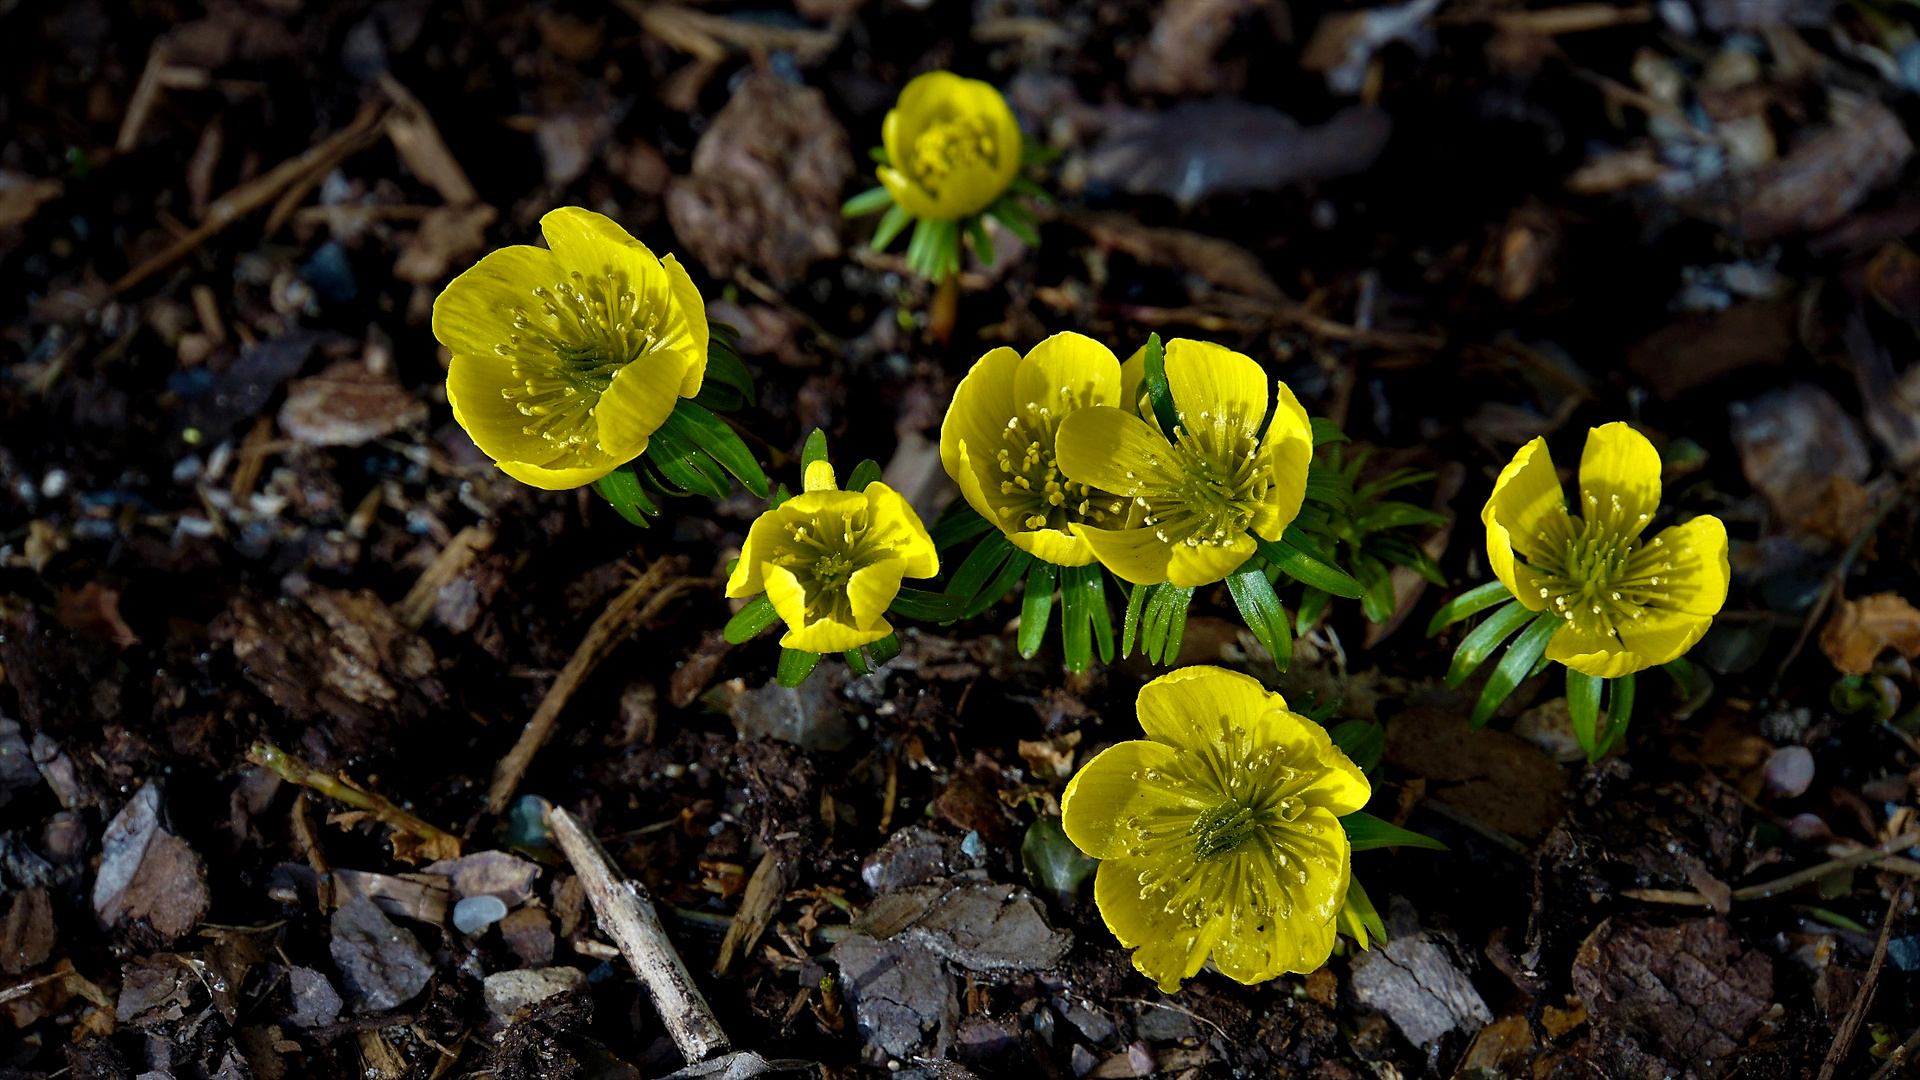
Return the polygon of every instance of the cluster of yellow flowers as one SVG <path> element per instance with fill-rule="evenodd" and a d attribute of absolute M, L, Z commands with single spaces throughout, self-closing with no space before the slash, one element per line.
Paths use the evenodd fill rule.
<path fill-rule="evenodd" d="M 940 431 L 940 460 L 961 491 L 980 542 L 943 594 L 903 588 L 942 570 L 934 534 L 870 462 L 854 470 L 844 491 L 817 432 L 803 461 L 802 493 L 777 492 L 748 532 L 725 595 L 751 601 L 735 619 L 745 637 L 784 622 L 782 677 L 803 678 L 822 652 L 845 652 L 858 669 L 899 649 L 888 614 L 944 621 L 983 609 L 1028 575 L 1021 648 L 1036 647 L 1056 581 L 1062 584 L 1069 663 L 1091 627 L 1111 654 L 1103 569 L 1134 588 L 1129 627 L 1146 590 L 1171 589 L 1183 606 L 1193 589 L 1224 581 L 1281 664 L 1291 648 L 1272 585 L 1282 574 L 1332 590 L 1353 579 L 1304 550 L 1294 527 L 1310 499 L 1316 428 L 1292 391 L 1247 356 L 1204 341 L 1151 339 L 1125 362 L 1091 337 L 1061 332 L 1025 353 L 1002 347 L 983 355 L 959 384 Z M 1208 963 L 1247 983 L 1319 967 L 1343 930 L 1363 945 L 1383 931 L 1349 864 L 1352 850 L 1424 841 L 1361 812 L 1372 792 L 1364 770 L 1325 728 L 1243 673 L 1189 666 L 1143 687 L 1136 708 L 1146 738 L 1109 747 L 1076 773 L 1060 801 L 1065 835 L 1099 863 L 1094 898 L 1137 967 L 1169 992 Z M 433 332 L 452 352 L 446 389 L 457 420 L 506 474 L 541 489 L 595 485 L 610 498 L 650 507 L 646 490 L 725 494 L 731 474 L 764 494 L 759 465 L 709 408 L 730 408 L 709 387 L 722 351 L 691 279 L 671 255 L 659 258 L 605 216 L 565 207 L 541 220 L 548 246 L 499 249 L 452 282 L 434 305 Z M 1724 602 L 1729 581 L 1725 527 L 1704 515 L 1645 537 L 1660 505 L 1660 459 L 1646 437 L 1618 422 L 1591 430 L 1581 462 L 1579 502 L 1570 508 L 1542 438 L 1524 446 L 1499 476 L 1482 515 L 1493 582 L 1447 602 L 1431 629 L 1495 608 L 1461 643 L 1448 679 L 1458 683 L 1509 641 L 1473 716 L 1481 724 L 1521 679 L 1553 660 L 1565 665 L 1575 728 L 1595 756 L 1618 742 L 1631 707 L 1633 673 L 1677 659 L 1701 637 Z M 1019 168 L 1019 130 L 993 88 L 942 74 L 915 79 L 886 123 L 880 181 L 901 214 L 949 222 L 995 205 Z M 751 399 L 751 383 L 740 367 L 720 380 Z"/>

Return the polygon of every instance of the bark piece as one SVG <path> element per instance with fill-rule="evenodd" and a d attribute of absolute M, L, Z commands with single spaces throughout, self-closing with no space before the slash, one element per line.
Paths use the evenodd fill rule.
<path fill-rule="evenodd" d="M 1594 1031 L 1594 1063 L 1604 1074 L 1627 1080 L 1653 1080 L 1664 1077 L 1710 1080 L 1726 1075 L 1753 1025 L 1773 1002 L 1773 973 L 1770 959 L 1760 950 L 1743 948 L 1721 918 L 1688 920 L 1671 927 L 1654 927 L 1630 918 L 1616 917 L 1601 923 L 1580 946 L 1572 970 L 1573 987 L 1586 1006 Z"/>

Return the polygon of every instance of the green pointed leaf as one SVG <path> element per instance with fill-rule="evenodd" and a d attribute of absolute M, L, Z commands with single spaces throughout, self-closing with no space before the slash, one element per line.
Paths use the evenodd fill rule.
<path fill-rule="evenodd" d="M 1164 366 L 1164 348 L 1157 332 L 1149 335 L 1144 355 L 1144 372 L 1142 387 L 1149 400 L 1162 435 L 1170 441 L 1175 440 L 1177 429 L 1177 416 Z"/>
<path fill-rule="evenodd" d="M 1106 596 L 1104 570 L 1097 563 L 1084 566 L 1061 568 L 1060 587 L 1062 610 L 1063 650 L 1068 671 L 1083 672 L 1090 668 L 1096 642 L 1103 663 L 1112 663 L 1114 651 L 1113 631 Z"/>
<path fill-rule="evenodd" d="M 1381 917 L 1357 877 L 1350 877 L 1349 889 L 1344 906 L 1364 928 L 1366 934 L 1372 938 L 1374 943 L 1384 943 L 1388 940 L 1385 927 Z M 1370 943 L 1366 941 L 1358 941 L 1361 948 L 1368 948 Z"/>
<path fill-rule="evenodd" d="M 1357 852 L 1387 847 L 1404 846 L 1446 851 L 1447 845 L 1431 837 L 1396 826 L 1363 811 L 1343 816 L 1339 820 L 1348 836 L 1351 850 Z"/>
<path fill-rule="evenodd" d="M 990 235 L 984 225 L 984 219 L 979 214 L 966 218 L 966 231 L 974 247 L 976 255 L 983 266 L 992 266 L 995 256 L 995 249 Z"/>
<path fill-rule="evenodd" d="M 1278 541 L 1255 536 L 1259 553 L 1293 579 L 1335 595 L 1353 599 L 1361 598 L 1364 590 L 1359 582 L 1312 550 L 1309 542 L 1296 526 L 1290 524 Z"/>
<path fill-rule="evenodd" d="M 867 152 L 869 158 L 877 164 L 891 166 L 891 161 L 889 153 L 884 146 L 872 146 Z"/>
<path fill-rule="evenodd" d="M 1499 608 L 1465 637 L 1457 647 L 1445 679 L 1448 687 L 1457 687 L 1479 667 L 1496 649 L 1535 615 L 1516 600 L 1509 600 L 1505 606 Z"/>
<path fill-rule="evenodd" d="M 678 430 L 670 427 L 674 418 L 670 415 L 667 422 L 651 436 L 644 456 L 668 483 L 689 494 L 723 498 L 731 493 L 732 483 L 725 468 Z M 688 402 L 682 402 L 686 407 L 699 408 Z"/>
<path fill-rule="evenodd" d="M 1378 766 L 1384 753 L 1384 728 L 1377 722 L 1357 720 L 1347 720 L 1333 727 L 1329 732 L 1333 742 L 1365 773 L 1371 774 Z"/>
<path fill-rule="evenodd" d="M 1330 419 L 1323 417 L 1310 417 L 1313 446 L 1317 447 L 1325 444 L 1348 441 L 1348 436 Z"/>
<path fill-rule="evenodd" d="M 1589 753 L 1589 762 L 1596 762 L 1619 746 L 1623 740 L 1633 712 L 1636 692 L 1636 675 L 1630 673 L 1610 681 L 1606 731 L 1596 753 Z"/>
<path fill-rule="evenodd" d="M 1293 642 L 1286 612 L 1257 560 L 1250 560 L 1228 577 L 1225 582 L 1246 624 L 1280 670 L 1285 671 L 1290 664 Z"/>
<path fill-rule="evenodd" d="M 999 222 L 1024 243 L 1031 247 L 1039 247 L 1040 240 L 1031 217 L 1013 201 L 1004 197 L 988 209 L 987 214 Z"/>
<path fill-rule="evenodd" d="M 1495 580 L 1454 597 L 1441 605 L 1430 621 L 1427 630 L 1427 637 L 1433 637 L 1443 628 L 1502 602 L 1513 599 L 1503 582 Z"/>
<path fill-rule="evenodd" d="M 1379 532 L 1389 529 L 1419 526 L 1442 526 L 1448 522 L 1445 515 L 1409 503 L 1391 500 L 1374 503 L 1361 510 L 1355 517 L 1355 525 L 1363 532 Z"/>
<path fill-rule="evenodd" d="M 953 498 L 928 530 L 938 552 L 983 535 L 994 529 L 992 523 L 980 515 L 962 498 Z"/>
<path fill-rule="evenodd" d="M 716 383 L 736 391 L 747 403 L 758 403 L 753 376 L 723 333 L 717 332 L 727 324 L 710 322 L 710 337 L 707 364 L 703 378 L 703 392 Z"/>
<path fill-rule="evenodd" d="M 1153 664 L 1165 664 L 1177 659 L 1183 639 L 1188 612 L 1194 590 L 1161 583 L 1148 599 L 1143 613 L 1142 624 L 1143 653 Z"/>
<path fill-rule="evenodd" d="M 1021 848 L 1022 861 L 1036 890 L 1062 904 L 1069 902 L 1083 890 L 1098 868 L 1098 861 L 1087 856 L 1067 837 L 1058 818 L 1044 816 L 1037 819 L 1024 836 Z"/>
<path fill-rule="evenodd" d="M 1017 647 L 1022 658 L 1030 659 L 1037 653 L 1042 643 L 1050 619 L 1058 569 L 1052 564 L 1035 558 L 1028 570 L 1020 624 L 1017 637 Z"/>
<path fill-rule="evenodd" d="M 1330 468 L 1317 460 L 1309 463 L 1305 498 L 1325 505 L 1342 514 L 1349 512 L 1353 496 L 1351 486 L 1338 470 Z"/>
<path fill-rule="evenodd" d="M 660 429 L 686 441 L 699 449 L 728 472 L 757 497 L 764 498 L 768 495 L 768 480 L 750 451 L 736 433 L 722 420 L 711 412 L 691 401 L 683 399 L 677 403 Z"/>
<path fill-rule="evenodd" d="M 859 676 L 871 676 L 874 672 L 874 666 L 868 660 L 863 647 L 842 653 L 842 658 L 852 672 Z"/>
<path fill-rule="evenodd" d="M 967 603 L 973 602 L 999 573 L 1007 560 L 1019 551 L 1003 534 L 995 530 L 985 534 L 956 569 L 944 591 L 949 594 L 959 596 Z M 1004 593 L 989 598 L 989 604 L 998 600 Z"/>
<path fill-rule="evenodd" d="M 970 618 L 979 615 L 1009 594 L 1035 560 L 1030 553 L 1016 549 L 997 573 L 963 611 L 962 617 Z"/>
<path fill-rule="evenodd" d="M 890 613 L 918 621 L 939 623 L 950 622 L 960 617 L 965 609 L 965 598 L 952 594 L 918 589 L 902 586 L 888 608 Z"/>
<path fill-rule="evenodd" d="M 630 523 L 644 528 L 650 526 L 649 517 L 659 516 L 660 511 L 644 490 L 633 466 L 630 462 L 594 483 L 594 490 Z"/>
<path fill-rule="evenodd" d="M 856 465 L 846 482 L 844 489 L 851 492 L 862 492 L 869 485 L 880 480 L 883 472 L 877 462 L 870 458 L 863 460 Z"/>
<path fill-rule="evenodd" d="M 892 633 L 865 646 L 865 651 L 871 664 L 876 667 L 892 660 L 900 654 L 902 647 L 897 633 Z"/>
<path fill-rule="evenodd" d="M 1128 601 L 1123 618 L 1123 631 L 1120 649 L 1120 657 L 1125 658 L 1132 656 L 1139 634 L 1145 601 L 1150 592 L 1159 586 L 1147 586 L 1129 583 L 1126 587 Z"/>
<path fill-rule="evenodd" d="M 782 648 L 776 675 L 776 680 L 780 686 L 791 688 L 799 686 L 810 675 L 821 659 L 821 654 L 792 649 Z"/>
<path fill-rule="evenodd" d="M 888 189 L 883 186 L 877 186 L 849 199 L 842 205 L 841 212 L 844 217 L 850 218 L 863 216 L 877 212 L 893 205 L 893 199 Z"/>
<path fill-rule="evenodd" d="M 871 250 L 884 251 L 914 219 L 901 207 L 895 205 L 889 207 L 879 223 L 869 244 Z"/>
<path fill-rule="evenodd" d="M 730 619 L 723 629 L 723 637 L 729 643 L 735 645 L 743 644 L 757 636 L 778 621 L 779 617 L 769 597 L 763 593 L 753 598 Z"/>
<path fill-rule="evenodd" d="M 1566 672 L 1566 697 L 1571 725 L 1577 741 L 1590 760 L 1597 760 L 1600 707 L 1606 680 L 1579 672 L 1569 668 Z"/>
<path fill-rule="evenodd" d="M 817 461 L 826 461 L 828 457 L 827 439 L 823 430 L 816 428 L 808 437 L 803 447 L 801 458 L 801 470 L 803 478 L 807 467 Z"/>
<path fill-rule="evenodd" d="M 1483 689 L 1470 718 L 1470 728 L 1477 730 L 1484 725 L 1518 685 L 1533 672 L 1536 664 L 1544 659 L 1543 654 L 1549 640 L 1563 625 L 1562 620 L 1552 615 L 1543 613 L 1532 620 L 1509 647 Z"/>
<path fill-rule="evenodd" d="M 1331 594 L 1307 585 L 1303 590 L 1296 619 L 1296 628 L 1299 635 L 1306 635 L 1317 625 L 1324 614 L 1331 600 Z"/>
<path fill-rule="evenodd" d="M 1362 586 L 1363 592 L 1360 598 L 1364 615 L 1371 623 L 1383 623 L 1392 617 L 1396 606 L 1396 602 L 1390 573 L 1384 565 L 1369 555 L 1362 553 L 1354 555 L 1352 562 L 1354 576 Z"/>

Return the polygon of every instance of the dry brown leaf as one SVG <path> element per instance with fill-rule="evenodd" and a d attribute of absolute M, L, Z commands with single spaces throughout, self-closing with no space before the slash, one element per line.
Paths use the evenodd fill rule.
<path fill-rule="evenodd" d="M 1219 288 L 1258 299 L 1280 299 L 1284 296 L 1254 253 L 1227 240 L 1183 230 L 1145 226 L 1131 216 L 1114 213 L 1073 215 L 1067 220 L 1100 246 L 1121 251 L 1147 265 L 1182 267 Z"/>
<path fill-rule="evenodd" d="M 477 201 L 478 195 L 463 169 L 448 148 L 430 114 L 413 93 L 390 75 L 382 74 L 381 87 L 394 105 L 386 117 L 385 130 L 396 151 L 408 168 L 417 178 L 435 189 L 447 203 L 457 206 Z"/>
<path fill-rule="evenodd" d="M 417 231 L 407 241 L 395 262 L 394 273 L 397 278 L 418 285 L 434 285 L 444 280 L 454 265 L 464 265 L 486 246 L 486 231 L 498 215 L 491 205 L 480 203 L 468 205 L 435 207 L 424 216 Z"/>
<path fill-rule="evenodd" d="M 1154 26 L 1144 48 L 1132 55 L 1127 80 L 1136 92 L 1187 95 L 1239 92 L 1245 81 L 1245 64 L 1218 64 L 1213 56 L 1229 39 L 1239 18 L 1255 5 L 1246 0 L 1165 0 L 1155 18 Z"/>
<path fill-rule="evenodd" d="M 1870 672 L 1875 661 L 1886 648 L 1893 648 L 1909 661 L 1920 654 L 1920 611 L 1897 593 L 1883 592 L 1855 600 L 1843 600 L 1840 609 L 1830 618 L 1821 635 L 1821 648 L 1840 672 L 1858 675 Z"/>
<path fill-rule="evenodd" d="M 138 643 L 139 639 L 119 612 L 120 592 L 92 581 L 75 590 L 62 590 L 56 609 L 56 617 L 62 625 L 78 634 L 124 649 Z"/>
<path fill-rule="evenodd" d="M 41 205 L 59 196 L 64 188 L 57 180 L 36 178 L 16 171 L 0 169 L 0 228 L 22 224 L 31 218 Z"/>

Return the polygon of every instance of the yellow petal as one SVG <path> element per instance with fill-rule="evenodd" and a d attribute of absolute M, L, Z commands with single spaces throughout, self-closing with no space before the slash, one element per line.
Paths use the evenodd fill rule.
<path fill-rule="evenodd" d="M 1257 847 L 1239 853 L 1244 873 L 1267 884 L 1267 893 L 1285 898 L 1272 916 L 1263 917 L 1243 904 L 1238 919 L 1222 919 L 1225 926 L 1213 950 L 1213 959 L 1224 975 L 1250 985 L 1286 974 L 1311 972 L 1326 962 L 1334 943 L 1337 919 L 1350 882 L 1348 847 L 1344 831 L 1330 812 L 1317 808 L 1304 813 L 1284 835 L 1282 847 L 1290 866 L 1274 866 L 1273 853 Z M 1306 869 L 1306 881 L 1299 881 L 1298 870 Z"/>
<path fill-rule="evenodd" d="M 1661 494 L 1661 463 L 1658 453 L 1646 437 L 1624 422 L 1613 422 L 1591 429 L 1584 448 L 1579 471 L 1582 500 L 1577 512 L 1587 520 L 1619 520 L 1621 535 L 1637 536 L 1658 508 Z"/>
<path fill-rule="evenodd" d="M 1013 399 L 1017 406 L 1039 404 L 1058 416 L 1088 405 L 1117 405 L 1121 402 L 1119 362 L 1106 346 L 1082 334 L 1064 331 L 1045 339 L 1032 349 L 1016 369 Z"/>
<path fill-rule="evenodd" d="M 1176 587 L 1195 588 L 1223 580 L 1254 554 L 1258 544 L 1251 535 L 1243 533 L 1225 545 L 1206 543 L 1195 545 L 1181 543 L 1170 545 L 1166 579 Z"/>
<path fill-rule="evenodd" d="M 1095 561 L 1093 551 L 1084 538 L 1060 530 L 1043 528 L 1016 532 L 1007 532 L 1007 537 L 1015 546 L 1041 560 L 1062 567 L 1085 566 Z"/>
<path fill-rule="evenodd" d="M 696 397 L 702 388 L 710 347 L 710 331 L 704 301 L 684 267 L 671 253 L 660 260 L 669 280 L 670 291 L 675 303 L 677 322 L 671 318 L 666 324 L 664 345 L 686 354 L 686 366 L 679 389 L 679 396 L 685 398 Z M 676 333 L 683 325 L 686 338 L 685 344 L 681 343 Z"/>
<path fill-rule="evenodd" d="M 1644 659 L 1643 668 L 1665 664 L 1685 654 L 1711 626 L 1712 616 L 1648 607 L 1641 619 L 1631 620 L 1621 627 L 1620 634 L 1627 648 Z"/>
<path fill-rule="evenodd" d="M 786 523 L 780 511 L 768 511 L 761 514 L 752 524 L 735 566 L 726 586 L 725 595 L 729 598 L 741 598 L 756 595 L 764 591 L 764 568 L 779 540 L 783 536 Z"/>
<path fill-rule="evenodd" d="M 922 520 L 905 498 L 885 484 L 877 481 L 868 485 L 863 493 L 871 514 L 871 525 L 877 536 L 894 545 L 894 555 L 903 561 L 904 577 L 917 579 L 932 577 L 938 574 L 938 557 L 936 548 Z"/>
<path fill-rule="evenodd" d="M 517 308 L 538 308 L 532 289 L 557 283 L 565 274 L 552 252 L 531 246 L 515 245 L 489 253 L 447 285 L 433 304 L 432 329 L 435 338 L 456 355 L 463 354 L 498 361 L 497 348 L 518 332 L 513 324 Z"/>
<path fill-rule="evenodd" d="M 1667 599 L 1657 605 L 1696 615 L 1712 616 L 1724 606 L 1730 579 L 1727 536 L 1724 524 L 1713 515 L 1700 515 L 1683 524 L 1665 529 L 1656 536 L 1671 568 L 1661 570 L 1659 590 L 1667 593 Z"/>
<path fill-rule="evenodd" d="M 870 627 L 863 629 L 829 619 L 823 619 L 798 628 L 790 626 L 780 641 L 781 647 L 816 653 L 845 652 L 871 644 L 893 633 L 891 625 L 883 618 Z"/>
<path fill-rule="evenodd" d="M 1520 588 L 1515 571 L 1515 552 L 1536 559 L 1556 537 L 1563 542 L 1569 531 L 1564 494 L 1543 437 L 1538 437 L 1521 448 L 1497 478 L 1492 493 L 1481 514 L 1487 531 L 1488 560 L 1495 574 L 1528 610 L 1541 611 L 1547 603 L 1536 590 Z"/>
<path fill-rule="evenodd" d="M 790 569 L 768 561 L 761 570 L 765 592 L 780 618 L 789 628 L 781 643 L 786 647 L 795 647 L 785 640 L 796 630 L 804 626 L 806 603 L 804 589 Z"/>
<path fill-rule="evenodd" d="M 1143 407 L 1142 400 L 1143 394 L 1145 345 L 1141 345 L 1121 366 L 1121 399 L 1117 404 L 1126 411 L 1138 414 L 1144 410 L 1150 412 L 1150 407 Z"/>
<path fill-rule="evenodd" d="M 959 448 L 963 442 L 980 454 L 972 467 L 982 485 L 991 479 L 984 470 L 997 471 L 995 455 L 1008 421 L 1015 416 L 1014 381 L 1022 357 L 1013 349 L 1005 346 L 993 349 L 978 360 L 959 383 L 941 424 L 940 449 L 943 468 L 956 483 L 961 483 L 962 466 Z M 983 516 L 996 521 L 992 508 L 968 498 L 971 505 Z"/>
<path fill-rule="evenodd" d="M 1072 842 L 1091 858 L 1108 859 L 1122 856 L 1133 835 L 1122 823 L 1129 816 L 1167 804 L 1161 790 L 1142 784 L 1139 775 L 1142 769 L 1167 765 L 1175 755 L 1175 749 L 1159 742 L 1135 740 L 1116 744 L 1097 755 L 1075 773 L 1060 801 L 1063 828 Z"/>
<path fill-rule="evenodd" d="M 1597 678 L 1616 678 L 1642 670 L 1652 665 L 1647 657 L 1630 649 L 1620 640 L 1598 632 L 1581 630 L 1570 624 L 1563 624 L 1549 641 L 1544 654 L 1547 659 L 1560 663 L 1571 669 Z"/>
<path fill-rule="evenodd" d="M 881 167 L 880 178 L 907 212 L 921 218 L 954 219 L 984 210 L 1005 190 L 1019 170 L 1024 145 L 1018 125 L 1000 93 L 989 84 L 937 70 L 914 78 L 902 91 L 895 106 L 883 121 L 882 138 L 894 168 Z M 919 137 L 934 125 L 965 119 L 984 126 L 992 144 L 990 159 L 954 163 L 934 192 L 920 186 L 912 176 Z"/>
<path fill-rule="evenodd" d="M 628 364 L 617 371 L 593 412 L 601 451 L 620 463 L 631 460 L 645 450 L 652 436 L 668 418 L 678 401 L 679 371 L 662 372 L 654 367 L 650 356 Z"/>
<path fill-rule="evenodd" d="M 837 480 L 831 463 L 824 459 L 808 463 L 803 474 L 803 492 L 808 493 L 834 491 L 838 490 Z"/>
<path fill-rule="evenodd" d="M 1121 858 L 1102 862 L 1095 876 L 1095 899 L 1104 921 L 1124 947 L 1137 948 L 1132 960 L 1137 970 L 1156 982 L 1166 994 L 1177 991 L 1182 980 L 1196 975 L 1204 965 L 1219 933 L 1217 921 L 1195 928 L 1165 910 L 1159 900 L 1145 900 L 1140 897 L 1139 874 L 1153 866 L 1143 859 Z"/>
<path fill-rule="evenodd" d="M 548 468 L 521 462 L 499 461 L 496 465 L 509 476 L 530 486 L 546 490 L 570 490 L 591 484 L 612 472 L 621 463 L 609 462 L 602 465 L 575 466 L 555 468 Z"/>
<path fill-rule="evenodd" d="M 1287 709 L 1285 699 L 1248 675 L 1212 665 L 1194 665 L 1174 670 L 1143 685 L 1136 699 L 1138 720 L 1150 740 L 1190 749 L 1209 744 L 1214 739 L 1214 725 L 1221 716 L 1251 720 L 1267 712 Z"/>
<path fill-rule="evenodd" d="M 898 594 L 906 564 L 902 558 L 888 558 L 857 570 L 850 576 L 846 587 L 855 627 L 868 630 L 883 620 L 882 616 Z"/>
<path fill-rule="evenodd" d="M 566 490 L 594 482 L 622 464 L 624 459 L 616 459 L 590 447 L 576 452 L 562 449 L 538 436 L 523 431 L 529 420 L 500 394 L 511 381 L 509 362 L 497 357 L 478 357 L 455 353 L 448 370 L 447 395 L 456 419 L 483 452 L 492 457 L 507 474 L 528 485 L 550 490 Z"/>
<path fill-rule="evenodd" d="M 1111 406 L 1096 406 L 1075 411 L 1062 421 L 1056 435 L 1057 460 L 1061 471 L 1074 481 L 1125 496 L 1136 495 L 1147 475 L 1166 475 L 1173 450 L 1144 420 Z"/>
<path fill-rule="evenodd" d="M 1156 537 L 1151 528 L 1107 530 L 1076 523 L 1071 526 L 1074 534 L 1087 542 L 1094 556 L 1101 564 L 1121 578 L 1135 584 L 1150 585 L 1166 581 L 1171 550 L 1170 545 Z"/>
<path fill-rule="evenodd" d="M 889 192 L 894 203 L 913 218 L 925 220 L 939 220 L 941 208 L 938 202 L 926 191 L 914 183 L 904 174 L 892 167 L 882 165 L 876 168 L 876 177 Z M 893 119 L 891 112 L 888 119 Z"/>
<path fill-rule="evenodd" d="M 1267 412 L 1270 397 L 1267 376 L 1258 363 L 1246 356 L 1210 342 L 1174 338 L 1165 346 L 1165 368 L 1174 405 L 1183 425 L 1198 425 L 1206 419 L 1223 415 L 1232 417 L 1237 426 L 1250 433 L 1257 431 Z"/>

